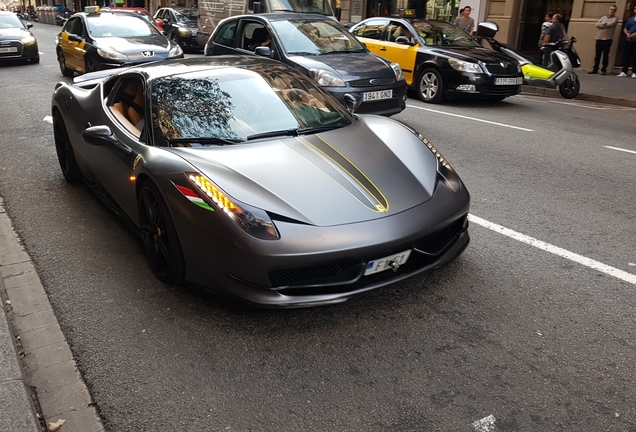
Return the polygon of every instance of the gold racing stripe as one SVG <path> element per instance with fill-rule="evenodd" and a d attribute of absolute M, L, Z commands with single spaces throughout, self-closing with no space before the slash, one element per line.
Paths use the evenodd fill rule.
<path fill-rule="evenodd" d="M 357 166 L 330 144 L 318 135 L 314 136 L 319 140 L 309 141 L 305 136 L 295 137 L 305 151 L 299 152 L 305 157 L 326 173 L 335 181 L 361 203 L 371 210 L 380 213 L 387 212 L 389 208 L 388 200 L 374 184 Z"/>

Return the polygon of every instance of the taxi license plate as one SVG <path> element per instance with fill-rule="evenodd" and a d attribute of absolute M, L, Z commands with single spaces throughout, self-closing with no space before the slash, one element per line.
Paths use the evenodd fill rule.
<path fill-rule="evenodd" d="M 0 48 L 0 53 L 7 53 L 16 52 L 18 51 L 17 47 L 6 47 L 4 48 Z"/>
<path fill-rule="evenodd" d="M 393 94 L 392 95 L 392 90 L 383 90 L 385 91 L 366 92 L 362 94 L 363 98 L 363 101 L 370 101 L 388 99 L 392 98 Z"/>
<path fill-rule="evenodd" d="M 405 251 L 368 262 L 364 273 L 365 277 L 367 275 L 378 273 L 390 269 L 397 270 L 398 267 L 405 264 L 410 255 L 411 250 Z"/>
<path fill-rule="evenodd" d="M 515 78 L 495 78 L 494 84 L 497 85 L 520 85 L 524 82 L 522 77 L 517 77 Z"/>

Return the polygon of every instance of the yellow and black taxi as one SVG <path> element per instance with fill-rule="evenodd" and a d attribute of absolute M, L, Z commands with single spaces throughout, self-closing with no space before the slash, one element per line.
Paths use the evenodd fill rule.
<path fill-rule="evenodd" d="M 350 32 L 366 45 L 370 51 L 400 65 L 410 89 L 415 90 L 422 101 L 430 103 L 438 103 L 449 97 L 474 97 L 501 100 L 519 93 L 524 78 L 518 64 L 502 54 L 481 46 L 478 41 L 456 26 L 445 21 L 429 20 L 410 20 L 405 18 L 377 17 L 366 19 L 351 27 Z"/>
<path fill-rule="evenodd" d="M 139 16 L 100 10 L 98 6 L 86 7 L 84 12 L 76 13 L 69 18 L 56 38 L 56 51 L 61 72 L 65 76 L 71 76 L 75 73 L 81 74 L 98 70 L 109 69 L 174 58 L 183 58 L 183 51 L 179 45 L 169 40 L 156 26 Z"/>

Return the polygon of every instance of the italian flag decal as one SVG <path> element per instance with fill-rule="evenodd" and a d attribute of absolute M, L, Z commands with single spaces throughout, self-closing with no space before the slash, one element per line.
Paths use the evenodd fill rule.
<path fill-rule="evenodd" d="M 176 188 L 189 200 L 193 203 L 205 209 L 210 211 L 214 211 L 214 208 L 209 205 L 201 198 L 191 189 L 175 184 Z"/>

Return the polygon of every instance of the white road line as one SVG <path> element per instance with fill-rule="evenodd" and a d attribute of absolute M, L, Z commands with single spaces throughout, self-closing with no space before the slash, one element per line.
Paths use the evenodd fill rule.
<path fill-rule="evenodd" d="M 488 221 L 473 215 L 469 214 L 469 221 L 516 240 L 538 248 L 561 257 L 614 277 L 634 285 L 636 285 L 636 275 L 629 273 L 594 260 L 533 238 Z"/>
<path fill-rule="evenodd" d="M 51 123 L 51 124 L 53 123 L 52 116 L 50 115 L 48 115 L 43 118 L 43 121 L 47 123 Z"/>
<path fill-rule="evenodd" d="M 476 421 L 471 424 L 472 428 L 477 432 L 490 432 L 494 431 L 496 419 L 492 414 L 482 419 Z"/>
<path fill-rule="evenodd" d="M 629 153 L 636 154 L 636 151 L 629 150 L 616 147 L 608 146 L 603 146 L 603 147 L 614 150 L 625 152 Z"/>
<path fill-rule="evenodd" d="M 413 105 L 406 105 L 409 107 L 427 111 L 440 114 L 471 120 L 479 122 L 491 124 L 504 127 L 516 129 L 524 131 L 533 132 L 533 130 L 516 126 L 500 123 L 494 122 L 466 116 L 450 113 L 445 112 L 417 106 Z"/>

